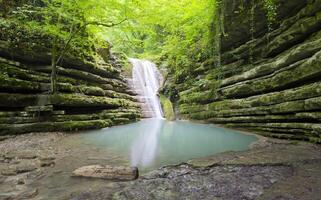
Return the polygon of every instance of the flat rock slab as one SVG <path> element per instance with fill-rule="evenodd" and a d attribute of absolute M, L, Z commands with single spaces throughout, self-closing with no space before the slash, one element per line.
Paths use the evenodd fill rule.
<path fill-rule="evenodd" d="M 8 167 L 1 170 L 1 175 L 10 176 L 16 175 L 19 174 L 33 171 L 37 169 L 37 165 L 31 162 L 23 162 L 25 163 L 21 163 L 14 165 L 12 165 Z"/>
<path fill-rule="evenodd" d="M 102 179 L 113 180 L 128 181 L 137 179 L 139 175 L 137 167 L 133 167 L 115 166 L 103 165 L 105 166 L 99 165 L 91 165 L 89 166 L 84 166 L 73 171 L 73 176 L 78 177 L 98 178 Z"/>

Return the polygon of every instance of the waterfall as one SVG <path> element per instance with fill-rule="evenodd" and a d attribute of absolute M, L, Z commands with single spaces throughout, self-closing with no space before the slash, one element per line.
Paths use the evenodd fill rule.
<path fill-rule="evenodd" d="M 155 64 L 149 61 L 130 58 L 129 60 L 133 66 L 132 74 L 133 88 L 138 95 L 139 100 L 142 104 L 143 117 L 158 118 L 163 118 L 163 115 L 158 95 L 158 91 L 162 83 L 162 77 Z"/>

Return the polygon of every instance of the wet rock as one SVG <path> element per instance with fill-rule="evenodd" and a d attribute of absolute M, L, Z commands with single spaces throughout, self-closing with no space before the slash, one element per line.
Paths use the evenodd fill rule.
<path fill-rule="evenodd" d="M 46 158 L 42 158 L 38 160 L 40 161 L 38 161 L 40 166 L 42 167 L 46 167 L 53 166 L 55 165 L 55 161 L 53 160 L 56 158 L 48 157 Z"/>
<path fill-rule="evenodd" d="M 8 136 L 0 136 L 0 141 L 2 141 L 13 137 L 15 136 L 6 135 Z"/>
<path fill-rule="evenodd" d="M 73 199 L 123 199 L 121 200 L 129 199 L 133 200 L 166 199 L 170 200 L 185 199 L 207 199 L 205 200 L 222 199 L 236 200 L 243 199 L 254 200 L 263 194 L 264 190 L 272 186 L 274 182 L 279 181 L 292 175 L 292 171 L 290 167 L 286 166 L 219 166 L 208 168 L 195 168 L 185 165 L 183 165 L 160 169 L 134 182 L 129 182 L 116 189 L 116 191 L 102 189 L 96 192 L 84 193 Z"/>
<path fill-rule="evenodd" d="M 258 144 L 254 149 L 242 152 L 228 152 L 216 155 L 189 161 L 182 164 L 163 167 L 142 176 L 138 179 L 132 182 L 125 182 L 109 188 L 103 188 L 96 191 L 84 191 L 83 193 L 74 195 L 74 200 L 103 199 L 140 200 L 159 199 L 174 200 L 197 199 L 214 200 L 218 199 L 235 200 L 245 199 L 249 200 L 260 199 L 264 200 L 279 199 L 287 199 L 291 200 L 304 199 L 318 199 L 321 193 L 320 188 L 321 183 L 319 167 L 321 163 L 319 146 L 303 143 L 299 143 L 295 145 L 285 141 L 273 140 L 273 143 L 264 140 L 263 146 Z"/>
<path fill-rule="evenodd" d="M 10 176 L 17 175 L 17 171 L 15 169 L 11 168 L 8 167 L 8 168 L 2 170 L 1 173 L 2 175 L 6 176 Z"/>
<path fill-rule="evenodd" d="M 38 189 L 27 189 L 27 190 L 22 192 L 12 199 L 31 199 L 37 196 L 38 194 Z"/>
<path fill-rule="evenodd" d="M 37 156 L 35 152 L 29 151 L 23 151 L 19 152 L 12 152 L 5 155 L 5 158 L 10 159 L 33 159 L 37 158 Z"/>
<path fill-rule="evenodd" d="M 37 168 L 35 163 L 27 163 L 23 162 L 15 165 L 11 165 L 3 169 L 1 172 L 2 175 L 10 176 L 15 175 L 22 173 L 30 172 L 36 170 Z"/>
<path fill-rule="evenodd" d="M 27 165 L 22 164 L 24 165 L 19 165 L 15 168 L 17 173 L 23 173 L 32 171 L 38 168 L 33 164 L 25 164 Z"/>
<path fill-rule="evenodd" d="M 125 167 L 121 166 L 117 167 L 111 166 L 105 165 L 107 166 L 96 165 L 92 165 L 90 166 L 85 166 L 77 169 L 73 171 L 73 176 L 80 177 L 96 178 L 112 180 L 116 180 L 127 181 L 134 180 L 138 178 L 138 168 L 136 167 Z"/>
<path fill-rule="evenodd" d="M 19 185 L 23 185 L 26 184 L 26 180 L 22 178 L 18 178 L 17 181 L 18 186 Z"/>

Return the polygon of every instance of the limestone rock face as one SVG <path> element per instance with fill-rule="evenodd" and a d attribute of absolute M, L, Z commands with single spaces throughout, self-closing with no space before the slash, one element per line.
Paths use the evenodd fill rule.
<path fill-rule="evenodd" d="M 268 30 L 266 14 L 266 10 L 263 5 L 264 1 L 258 0 L 222 0 L 222 13 L 224 16 L 224 22 L 225 36 L 222 40 L 222 48 L 224 51 L 233 49 L 251 40 L 252 34 L 256 37 L 263 36 Z M 307 5 L 308 0 L 278 0 L 274 2 L 278 8 L 278 20 L 281 21 L 286 19 L 296 14 L 301 9 Z M 274 26 L 279 27 L 281 24 L 274 24 Z M 253 27 L 253 32 L 249 31 Z"/>
<path fill-rule="evenodd" d="M 68 65 L 58 67 L 58 93 L 54 95 L 49 95 L 50 85 L 50 67 L 44 67 L 42 63 L 34 64 L 39 62 L 35 59 L 33 64 L 29 65 L 27 61 L 13 59 L 0 54 L 0 135 L 44 131 L 72 131 L 88 129 L 108 127 L 114 125 L 135 121 L 140 118 L 140 111 L 135 99 L 132 97 L 127 84 L 120 74 L 118 69 L 107 63 L 90 67 L 92 65 L 75 65 L 71 67 Z M 109 68 L 103 66 L 108 64 Z"/>
<path fill-rule="evenodd" d="M 176 97 L 180 117 L 186 119 L 200 120 L 236 128 L 240 128 L 257 132 L 267 136 L 288 139 L 299 139 L 320 143 L 321 132 L 320 128 L 321 122 L 320 114 L 321 106 L 321 45 L 321 0 L 277 0 L 277 20 L 272 29 L 268 25 L 266 17 L 266 11 L 261 1 L 251 0 L 247 1 L 235 0 L 224 0 L 221 5 L 221 12 L 224 18 L 224 33 L 221 37 L 221 66 L 216 66 L 213 61 L 207 60 L 199 67 L 195 68 L 195 77 L 190 77 L 195 84 L 191 87 L 178 78 L 174 83 L 166 83 L 166 90 L 177 88 Z M 218 73 L 222 78 L 217 81 Z"/>
<path fill-rule="evenodd" d="M 57 68 L 57 94 L 51 96 L 50 91 L 51 57 L 49 43 L 50 35 L 43 35 L 25 30 L 23 26 L 16 26 L 6 19 L 0 16 L 5 23 L 0 23 L 0 135 L 17 134 L 32 132 L 55 131 L 72 131 L 102 128 L 137 121 L 140 117 L 140 110 L 121 72 L 121 65 L 117 57 L 113 55 L 110 48 L 98 50 L 95 56 L 87 56 L 79 55 L 74 52 L 66 54 Z M 19 42 L 19 47 L 13 47 L 10 43 L 11 40 L 13 36 Z M 11 10 L 20 5 L 13 4 Z M 7 34 L 7 32 L 16 32 L 20 34 Z M 30 1 L 35 4 L 38 1 Z"/>

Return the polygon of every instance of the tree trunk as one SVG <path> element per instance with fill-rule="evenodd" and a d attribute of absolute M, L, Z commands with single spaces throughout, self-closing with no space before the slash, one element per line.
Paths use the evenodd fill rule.
<path fill-rule="evenodd" d="M 57 91 L 57 67 L 56 56 L 54 52 L 52 55 L 51 65 L 52 69 L 51 76 L 51 94 L 55 94 Z"/>

